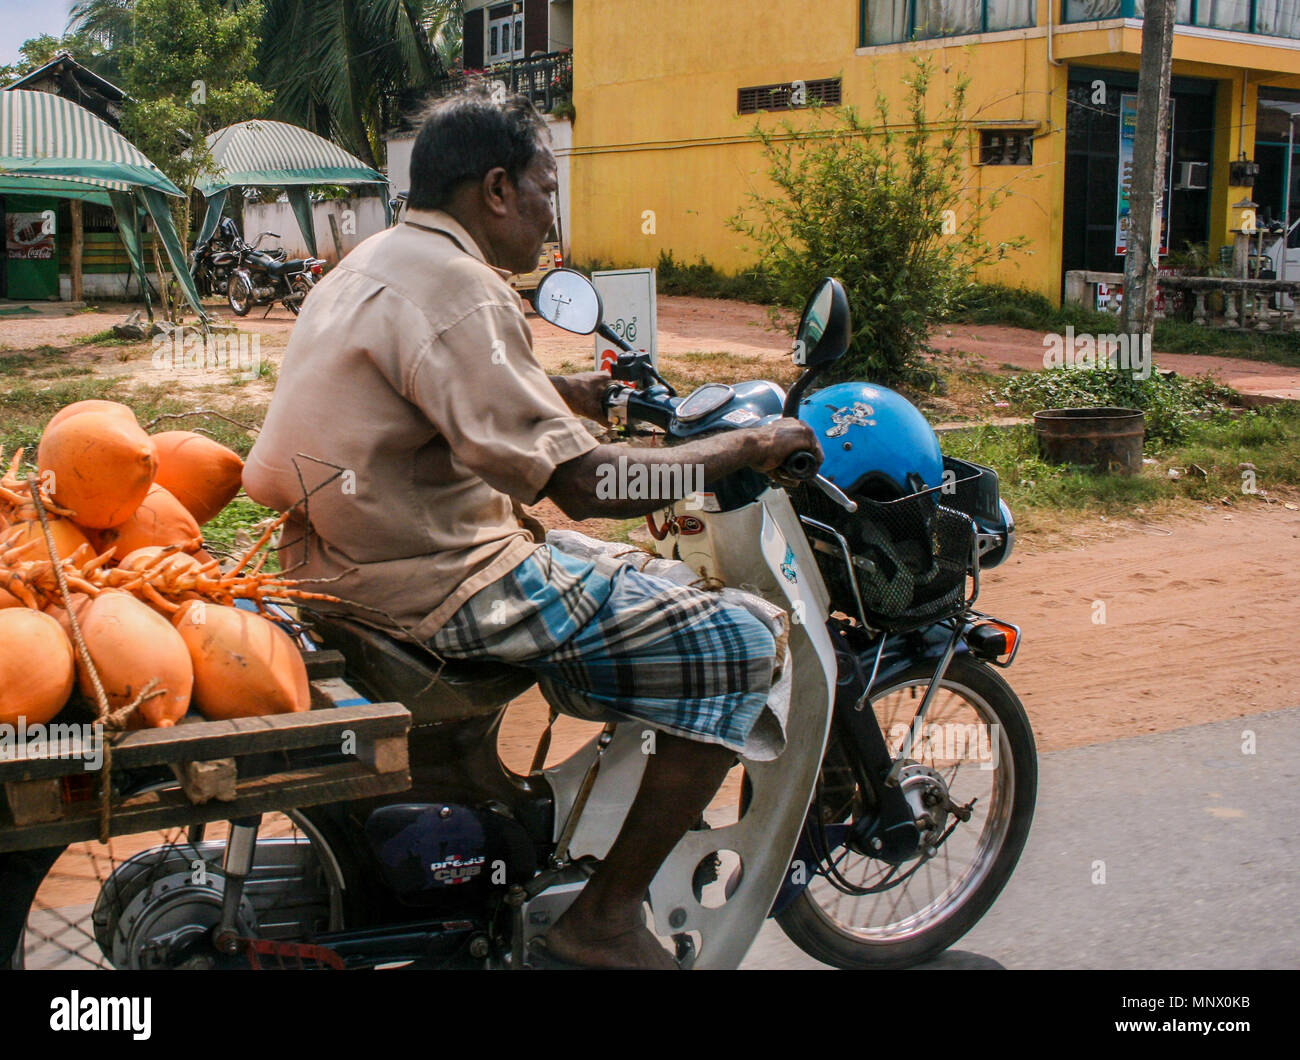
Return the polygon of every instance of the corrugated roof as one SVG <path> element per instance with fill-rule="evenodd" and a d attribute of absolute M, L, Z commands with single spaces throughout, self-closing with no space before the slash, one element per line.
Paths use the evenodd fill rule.
<path fill-rule="evenodd" d="M 258 119 L 229 126 L 208 136 L 207 140 L 217 171 L 200 178 L 196 186 L 206 197 L 224 188 L 239 185 L 279 185 L 381 183 L 387 180 L 383 175 L 337 145 L 305 129 L 282 122 Z"/>
<path fill-rule="evenodd" d="M 24 90 L 0 91 L 0 179 L 26 177 L 124 191 L 134 186 L 150 187 L 175 197 L 182 193 L 146 156 L 104 121 L 72 101 L 50 93 Z"/>

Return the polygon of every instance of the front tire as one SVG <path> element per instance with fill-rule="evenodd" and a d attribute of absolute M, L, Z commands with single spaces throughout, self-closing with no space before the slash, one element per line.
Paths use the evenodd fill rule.
<path fill-rule="evenodd" d="M 820 961 L 844 969 L 899 969 L 931 960 L 967 933 L 988 911 L 1013 872 L 1028 836 L 1036 799 L 1037 761 L 1032 729 L 1019 698 L 996 670 L 964 654 L 953 658 L 909 760 L 943 775 L 953 804 L 964 805 L 975 798 L 969 823 L 950 818 L 953 829 L 930 857 L 918 857 L 893 870 L 902 881 L 889 885 L 889 865 L 841 847 L 833 853 L 840 873 L 852 886 L 884 888 L 875 894 L 851 896 L 821 873 L 777 919 L 784 933 L 806 953 Z M 900 743 L 933 676 L 934 666 L 919 663 L 892 679 L 873 696 L 873 704 L 892 751 Z M 957 784 L 964 761 L 952 759 L 957 739 L 968 740 L 971 725 L 988 727 L 986 759 L 973 769 L 988 780 Z M 825 822 L 843 821 L 863 810 L 863 793 L 851 782 L 822 817 Z M 923 902 L 906 892 L 913 885 L 933 884 L 938 876 L 938 894 Z M 823 791 L 837 782 L 823 764 Z M 949 732 L 957 733 L 952 746 L 943 742 Z M 837 785 L 845 788 L 841 770 Z"/>
<path fill-rule="evenodd" d="M 228 303 L 233 312 L 240 317 L 248 316 L 253 303 L 253 294 L 250 281 L 243 276 L 235 275 L 230 278 L 227 294 Z"/>

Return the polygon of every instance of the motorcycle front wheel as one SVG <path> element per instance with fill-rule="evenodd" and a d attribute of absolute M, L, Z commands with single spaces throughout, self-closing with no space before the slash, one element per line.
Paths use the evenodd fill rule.
<path fill-rule="evenodd" d="M 248 314 L 253 304 L 253 294 L 250 282 L 244 276 L 231 276 L 228 286 L 227 297 L 231 309 L 238 316 L 243 317 Z"/>
<path fill-rule="evenodd" d="M 952 661 L 922 725 L 913 732 L 915 742 L 902 775 L 904 791 L 923 802 L 934 820 L 928 850 L 897 866 L 842 845 L 830 853 L 833 873 L 822 864 L 809 887 L 776 918 L 785 934 L 811 957 L 841 969 L 900 969 L 930 960 L 954 944 L 984 916 L 1010 878 L 1026 842 L 1036 802 L 1037 760 L 1032 729 L 1019 698 L 995 669 L 961 654 Z M 934 665 L 919 664 L 896 676 L 874 694 L 873 705 L 891 751 L 896 754 L 933 677 Z M 870 811 L 871 795 L 858 787 L 834 736 L 822 769 L 817 808 L 824 824 L 847 823 Z M 964 823 L 952 806 L 970 814 Z"/>

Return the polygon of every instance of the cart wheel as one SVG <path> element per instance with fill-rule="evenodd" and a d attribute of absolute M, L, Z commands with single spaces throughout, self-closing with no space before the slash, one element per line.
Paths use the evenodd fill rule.
<path fill-rule="evenodd" d="M 9 961 L 10 967 L 76 970 L 127 968 L 212 968 L 221 963 L 207 939 L 219 919 L 223 882 L 221 866 L 229 828 L 227 821 L 110 838 L 106 845 L 93 841 L 70 844 L 45 875 L 27 911 L 25 929 Z M 292 812 L 264 814 L 254 866 L 239 918 L 241 932 L 279 939 L 305 942 L 320 932 L 344 929 L 344 887 L 338 863 L 321 836 L 305 819 Z M 258 879 L 259 865 L 266 873 Z"/>

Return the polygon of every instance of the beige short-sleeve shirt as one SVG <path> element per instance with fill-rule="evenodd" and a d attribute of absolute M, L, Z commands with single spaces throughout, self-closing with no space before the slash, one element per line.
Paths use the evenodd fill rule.
<path fill-rule="evenodd" d="M 521 301 L 459 223 L 443 212 L 412 210 L 404 222 L 361 242 L 312 292 L 292 332 L 266 421 L 244 469 L 244 489 L 254 501 L 283 512 L 310 495 L 285 528 L 281 558 L 297 578 L 323 580 L 320 589 L 346 600 L 356 616 L 416 639 L 427 640 L 465 600 L 521 563 L 536 545 L 512 513 L 512 501 L 535 503 L 557 466 L 593 449 L 598 443 L 568 409 L 535 359 Z"/>

